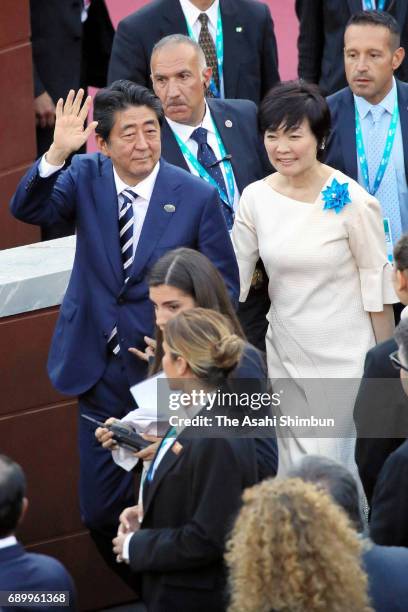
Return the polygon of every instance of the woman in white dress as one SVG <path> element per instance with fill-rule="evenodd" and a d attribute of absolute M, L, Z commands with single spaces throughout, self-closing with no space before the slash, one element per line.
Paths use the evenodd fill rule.
<path fill-rule="evenodd" d="M 326 102 L 315 86 L 304 83 L 292 82 L 277 85 L 266 96 L 260 107 L 260 123 L 268 156 L 276 172 L 263 180 L 251 184 L 243 191 L 236 217 L 232 236 L 240 271 L 242 302 L 246 299 L 257 259 L 261 257 L 268 275 L 271 306 L 267 316 L 269 324 L 266 340 L 268 368 L 271 379 L 290 379 L 289 386 L 275 386 L 275 391 L 281 391 L 281 415 L 334 418 L 336 426 L 299 428 L 283 427 L 279 441 L 280 473 L 284 473 L 304 453 L 325 454 L 351 467 L 354 463 L 354 430 L 352 411 L 366 353 L 374 344 L 391 337 L 394 325 L 392 303 L 397 301 L 392 286 L 392 268 L 387 259 L 383 223 L 379 203 L 353 180 L 319 161 L 330 126 L 330 115 Z"/>

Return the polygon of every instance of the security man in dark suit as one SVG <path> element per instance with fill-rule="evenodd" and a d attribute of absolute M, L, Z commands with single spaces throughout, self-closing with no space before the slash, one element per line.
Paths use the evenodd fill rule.
<path fill-rule="evenodd" d="M 176 34 L 164 38 L 154 46 L 151 62 L 151 76 L 155 93 L 161 100 L 165 116 L 162 131 L 162 155 L 167 161 L 200 177 L 214 185 L 218 190 L 227 225 L 231 230 L 240 194 L 247 185 L 264 177 L 272 171 L 266 156 L 258 130 L 256 105 L 248 100 L 231 100 L 205 99 L 205 93 L 210 85 L 212 72 L 199 45 L 188 37 Z M 249 341 L 265 352 L 266 317 L 270 304 L 267 289 L 267 279 L 264 267 L 259 263 L 250 293 L 246 302 L 239 306 L 239 316 Z"/>
<path fill-rule="evenodd" d="M 69 598 L 69 603 L 65 609 L 72 611 L 76 609 L 76 597 L 75 588 L 71 577 L 59 561 L 51 557 L 40 554 L 28 553 L 16 539 L 15 532 L 18 526 L 22 521 L 27 510 L 28 502 L 26 495 L 26 482 L 22 467 L 4 455 L 0 455 L 0 591 L 15 592 L 16 597 L 21 591 L 34 591 L 38 592 L 63 591 L 68 592 L 65 600 L 61 599 L 62 593 L 58 597 L 59 606 Z M 29 608 L 41 611 L 48 611 L 59 610 L 58 603 L 55 607 L 45 599 L 44 605 L 38 604 Z M 10 606 L 2 605 L 1 610 L 5 612 L 11 612 L 20 606 L 16 598 Z"/>
<path fill-rule="evenodd" d="M 49 148 L 52 142 L 55 122 L 55 106 L 59 98 L 65 98 L 70 90 L 89 86 L 102 87 L 106 85 L 108 65 L 113 41 L 114 30 L 104 0 L 30 0 L 31 36 L 33 59 L 34 105 L 36 118 L 37 156 L 43 155 Z M 50 227 L 42 226 L 42 240 L 48 240 L 74 234 L 74 227 L 72 223 L 62 221 Z"/>
<path fill-rule="evenodd" d="M 399 24 L 402 34 L 402 46 L 408 46 L 408 3 L 404 0 L 379 0 L 375 3 L 371 0 L 296 0 L 296 11 L 300 24 L 298 43 L 299 56 L 298 75 L 307 81 L 318 84 L 324 95 L 330 95 L 347 85 L 345 76 L 343 59 L 344 33 L 346 25 L 353 14 L 365 9 L 381 8 L 393 15 Z M 397 75 L 403 81 L 408 81 L 408 58 L 402 64 Z"/>
<path fill-rule="evenodd" d="M 373 493 L 379 474 L 388 456 L 400 446 L 408 436 L 408 413 L 407 398 L 400 383 L 399 371 L 392 363 L 389 356 L 399 349 L 394 337 L 373 347 L 367 354 L 363 374 L 354 409 L 354 417 L 357 433 L 355 457 L 361 479 L 368 502 L 371 506 Z M 394 249 L 395 275 L 395 290 L 402 304 L 408 305 L 408 234 L 405 234 L 398 242 Z"/>
<path fill-rule="evenodd" d="M 374 543 L 388 546 L 399 546 L 408 547 L 408 523 L 407 519 L 408 507 L 408 440 L 405 440 L 395 451 L 390 454 L 380 472 L 374 490 L 371 509 L 370 533 Z M 404 392 L 408 396 L 408 319 L 402 319 L 395 332 L 395 337 L 399 350 L 391 356 L 392 361 L 399 369 L 401 382 Z M 408 410 L 408 398 L 406 398 L 406 410 Z"/>
<path fill-rule="evenodd" d="M 273 23 L 268 6 L 255 0 L 154 0 L 119 23 L 113 45 L 108 77 L 109 82 L 122 78 L 129 79 L 145 86 L 151 87 L 150 74 L 150 59 L 153 47 L 162 38 L 168 35 L 180 33 L 186 35 L 199 42 L 205 53 L 207 63 L 213 70 L 213 80 L 211 84 L 211 95 L 215 97 L 249 99 L 258 104 L 267 91 L 279 80 L 277 52 Z"/>

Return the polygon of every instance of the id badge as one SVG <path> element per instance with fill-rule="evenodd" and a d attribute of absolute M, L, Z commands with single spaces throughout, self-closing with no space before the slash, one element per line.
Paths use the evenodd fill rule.
<path fill-rule="evenodd" d="M 388 261 L 392 264 L 394 260 L 393 255 L 393 245 L 391 229 L 390 223 L 388 218 L 383 218 L 383 222 L 386 242 L 386 248 Z"/>

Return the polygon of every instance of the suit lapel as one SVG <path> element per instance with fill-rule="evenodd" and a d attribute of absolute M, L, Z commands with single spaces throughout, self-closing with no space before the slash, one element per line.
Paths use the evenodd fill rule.
<path fill-rule="evenodd" d="M 143 514 L 146 515 L 150 506 L 152 500 L 162 480 L 177 462 L 184 453 L 186 442 L 184 442 L 182 446 L 177 440 L 175 444 L 179 444 L 180 448 L 178 452 L 174 452 L 173 447 L 168 448 L 157 469 L 152 480 L 143 491 Z M 160 446 L 153 460 L 154 462 L 160 449 Z"/>
<path fill-rule="evenodd" d="M 344 97 L 341 101 L 343 108 L 341 112 L 342 119 L 341 124 L 339 127 L 339 136 L 341 145 L 342 155 L 344 162 L 345 174 L 357 180 L 358 176 L 355 127 L 355 107 L 353 94 L 349 88 L 345 93 Z"/>
<path fill-rule="evenodd" d="M 92 190 L 95 202 L 98 220 L 103 239 L 105 250 L 115 276 L 123 283 L 123 266 L 121 256 L 118 221 L 118 203 L 117 196 L 113 174 L 112 164 L 110 159 L 102 159 L 100 166 L 101 170 L 100 174 L 92 181 Z"/>
<path fill-rule="evenodd" d="M 399 107 L 401 130 L 403 136 L 402 140 L 403 144 L 403 148 L 405 171 L 406 180 L 408 181 L 408 139 L 404 137 L 404 134 L 408 134 L 408 85 L 402 84 L 400 81 L 396 80 L 397 86 Z"/>
<path fill-rule="evenodd" d="M 151 255 L 156 245 L 176 211 L 179 203 L 176 194 L 176 189 L 177 185 L 172 184 L 172 180 L 170 168 L 164 160 L 160 160 L 160 167 L 150 201 L 133 261 L 129 282 L 140 274 Z M 176 210 L 168 212 L 164 208 L 165 204 L 172 204 Z"/>
<path fill-rule="evenodd" d="M 179 0 L 164 0 L 161 7 L 162 15 L 162 32 L 163 36 L 173 34 L 183 34 L 188 36 L 187 24 Z"/>
<path fill-rule="evenodd" d="M 397 22 L 400 24 L 401 30 L 406 27 L 406 23 L 408 7 L 408 3 L 407 0 L 399 0 L 401 1 L 396 0 L 396 6 L 395 10 L 396 18 Z"/>
<path fill-rule="evenodd" d="M 237 159 L 237 155 L 233 155 L 234 150 L 236 152 L 240 150 L 245 151 L 245 147 L 240 148 L 240 134 L 239 127 L 234 117 L 230 116 L 226 111 L 222 101 L 209 99 L 207 102 L 211 111 L 211 115 L 222 139 L 227 154 L 232 154 L 231 162 L 239 193 L 241 193 L 243 189 L 249 182 L 247 171 L 248 165 L 242 163 L 242 160 Z M 230 121 L 230 128 L 225 124 Z"/>
<path fill-rule="evenodd" d="M 220 7 L 222 20 L 224 49 L 224 68 L 223 72 L 224 84 L 225 98 L 235 98 L 238 85 L 239 70 L 240 64 L 239 60 L 241 40 L 245 27 L 250 27 L 249 24 L 244 24 L 239 21 L 236 7 L 233 0 L 220 0 Z M 235 28 L 242 28 L 238 33 Z"/>
<path fill-rule="evenodd" d="M 163 158 L 169 163 L 173 164 L 190 172 L 188 165 L 182 153 L 174 135 L 167 121 L 164 120 L 161 131 L 162 153 Z"/>

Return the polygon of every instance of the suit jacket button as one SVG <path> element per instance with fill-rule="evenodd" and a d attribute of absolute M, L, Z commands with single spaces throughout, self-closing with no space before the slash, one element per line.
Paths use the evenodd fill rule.
<path fill-rule="evenodd" d="M 124 304 L 126 300 L 125 299 L 123 296 L 119 296 L 121 297 L 118 297 L 117 302 L 119 304 Z"/>

